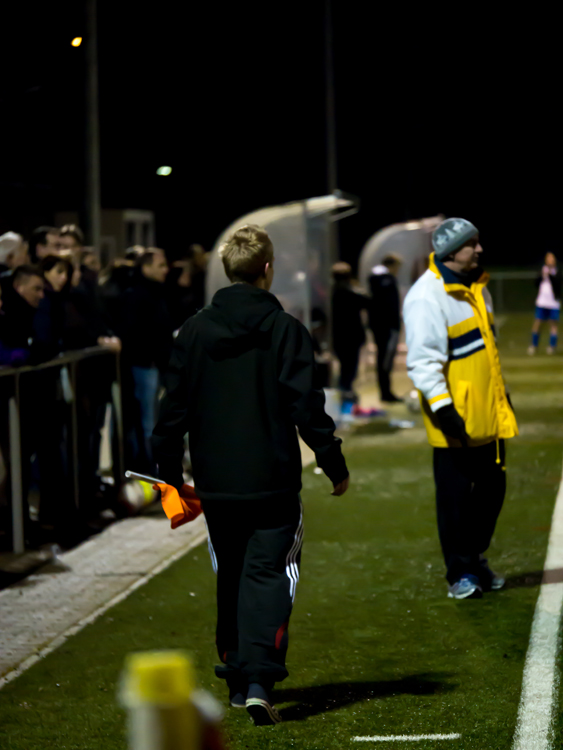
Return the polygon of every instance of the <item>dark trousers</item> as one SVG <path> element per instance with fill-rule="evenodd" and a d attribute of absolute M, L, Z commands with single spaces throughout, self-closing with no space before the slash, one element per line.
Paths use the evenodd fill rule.
<path fill-rule="evenodd" d="M 77 522 L 77 511 L 72 494 L 71 471 L 66 443 L 69 432 L 68 408 L 60 394 L 60 370 L 52 368 L 23 374 L 20 379 L 20 411 L 23 485 L 24 497 L 27 493 L 32 479 L 31 457 L 35 453 L 39 496 L 39 520 L 42 525 L 55 527 L 56 540 L 65 544 L 69 533 Z M 32 544 L 33 540 L 27 532 L 32 530 L 27 508 L 25 512 L 26 535 Z"/>
<path fill-rule="evenodd" d="M 391 390 L 390 377 L 392 371 L 398 343 L 399 331 L 387 328 L 375 328 L 373 332 L 377 350 L 377 376 L 382 400 L 389 398 L 392 394 Z"/>
<path fill-rule="evenodd" d="M 122 367 L 122 391 L 124 395 L 123 412 L 125 439 L 125 462 L 128 469 L 151 475 L 156 475 L 156 467 L 152 454 L 152 432 L 156 423 L 158 414 L 158 394 L 160 383 L 159 370 L 155 367 L 126 366 Z"/>
<path fill-rule="evenodd" d="M 100 452 L 102 432 L 105 420 L 106 406 L 111 400 L 111 385 L 114 378 L 115 364 L 112 357 L 100 357 L 81 362 L 78 366 L 76 403 L 77 413 L 77 424 L 78 470 L 80 509 L 89 517 L 104 509 L 97 506 L 96 493 L 99 489 L 100 482 L 98 474 L 100 466 Z"/>
<path fill-rule="evenodd" d="M 361 344 L 357 344 L 344 345 L 340 344 L 337 348 L 335 344 L 335 353 L 340 362 L 340 367 L 339 388 L 346 393 L 352 391 L 352 386 L 357 374 Z"/>
<path fill-rule="evenodd" d="M 478 447 L 464 448 L 435 448 L 433 461 L 435 481 L 439 537 L 447 570 L 447 579 L 451 585 L 466 573 L 487 579 L 483 569 L 487 562 L 483 555 L 489 546 L 503 503 L 506 491 L 505 454 L 504 440 Z"/>
<path fill-rule="evenodd" d="M 210 553 L 217 576 L 217 622 L 216 641 L 219 657 L 225 666 L 216 668 L 217 676 L 226 679 L 231 686 L 240 683 L 260 683 L 268 689 L 287 676 L 285 661 L 288 645 L 287 630 L 298 578 L 303 531 L 301 502 L 298 494 L 282 500 L 242 501 L 203 501 L 202 505 L 208 527 Z"/>

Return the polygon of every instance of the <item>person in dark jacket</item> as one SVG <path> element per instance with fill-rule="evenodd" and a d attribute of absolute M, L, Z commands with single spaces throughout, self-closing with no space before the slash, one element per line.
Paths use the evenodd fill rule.
<path fill-rule="evenodd" d="M 30 237 L 29 248 L 29 256 L 33 264 L 38 263 L 44 258 L 50 255 L 57 255 L 61 254 L 62 247 L 59 229 L 49 226 L 41 226 L 34 229 Z"/>
<path fill-rule="evenodd" d="M 123 318 L 123 303 L 126 291 L 132 287 L 137 276 L 136 262 L 146 252 L 146 248 L 142 246 L 132 246 L 125 251 L 124 257 L 116 258 L 105 270 L 100 273 L 99 279 L 98 296 L 105 322 L 109 329 L 116 331 L 120 329 Z"/>
<path fill-rule="evenodd" d="M 40 523 L 55 526 L 60 521 L 56 511 L 61 508 L 61 495 L 65 495 L 63 466 L 61 455 L 62 427 L 56 397 L 57 372 L 52 370 L 37 370 L 21 374 L 19 382 L 20 394 L 22 475 L 23 479 L 24 531 L 27 545 L 32 545 L 46 540 L 35 537 L 38 530 L 31 521 L 28 510 L 27 496 L 31 475 L 31 460 L 34 453 L 37 457 L 41 501 L 40 514 Z M 2 321 L 2 338 L 5 349 L 11 351 L 11 365 L 22 365 L 40 361 L 43 355 L 50 359 L 52 341 L 50 335 L 46 351 L 41 340 L 44 333 L 43 326 L 36 328 L 36 320 L 42 316 L 47 330 L 51 330 L 50 307 L 45 308 L 45 284 L 42 272 L 38 267 L 23 265 L 15 270 L 12 279 L 12 288 L 7 291 L 5 305 L 6 313 Z M 0 441 L 6 446 L 5 435 L 0 432 Z M 38 429 L 36 425 L 42 425 L 45 429 Z M 58 491 L 53 492 L 54 485 Z"/>
<path fill-rule="evenodd" d="M 34 332 L 33 327 L 38 308 L 44 296 L 44 282 L 41 270 L 37 266 L 23 265 L 17 268 L 10 277 L 11 284 L 3 286 L 2 350 L 3 364 L 21 365 L 26 363 L 30 358 Z"/>
<path fill-rule="evenodd" d="M 374 336 L 377 349 L 377 374 L 381 398 L 383 402 L 399 402 L 403 400 L 393 394 L 391 388 L 391 374 L 398 343 L 401 324 L 400 315 L 400 303 L 398 287 L 396 277 L 401 265 L 401 259 L 395 255 L 389 255 L 384 258 L 382 262 L 374 267 L 369 278 L 369 284 L 371 295 L 371 304 L 369 310 L 369 324 Z"/>
<path fill-rule="evenodd" d="M 104 486 L 99 477 L 100 451 L 102 431 L 106 416 L 107 404 L 111 402 L 111 386 L 116 377 L 116 358 L 111 356 L 90 357 L 76 365 L 76 384 L 77 434 L 79 469 L 79 493 L 81 509 L 90 517 L 96 516 L 101 509 L 98 505 Z M 121 349 L 121 342 L 104 316 L 99 294 L 97 271 L 82 262 L 87 251 L 78 245 L 70 246 L 69 239 L 77 243 L 81 240 L 75 228 L 67 230 L 74 233 L 61 236 L 67 243 L 67 251 L 73 259 L 72 283 L 66 301 L 64 344 L 65 350 L 75 350 L 99 346 L 117 354 Z M 112 445 L 115 467 L 115 444 Z"/>
<path fill-rule="evenodd" d="M 365 332 L 361 317 L 361 311 L 368 307 L 369 299 L 351 285 L 352 271 L 350 264 L 343 262 L 338 262 L 331 268 L 334 282 L 332 298 L 332 335 L 334 351 L 340 362 L 340 374 L 339 385 L 344 397 L 355 398 L 352 388 L 357 373 L 360 349 L 365 342 Z"/>
<path fill-rule="evenodd" d="M 0 311 L 0 366 L 21 367 L 29 362 L 33 343 L 33 326 L 38 307 L 43 297 L 44 282 L 39 268 L 28 264 L 17 268 L 9 278 L 12 283 L 2 285 L 2 303 Z M 33 543 L 32 534 L 33 530 L 27 500 L 27 491 L 29 486 L 31 457 L 35 446 L 34 433 L 37 429 L 32 430 L 31 426 L 36 424 L 37 415 L 30 409 L 29 396 L 34 391 L 29 389 L 29 375 L 20 377 L 21 431 L 20 439 L 23 475 L 23 513 L 24 533 L 27 544 Z M 8 398 L 13 395 L 11 378 L 3 378 L 0 384 L 0 452 L 9 466 L 10 459 L 8 421 Z"/>
<path fill-rule="evenodd" d="M 79 267 L 84 246 L 84 233 L 78 225 L 74 224 L 68 224 L 59 229 L 60 254 L 70 260 L 74 267 Z"/>
<path fill-rule="evenodd" d="M 37 458 L 36 468 L 39 476 L 39 524 L 37 542 L 55 540 L 64 546 L 70 546 L 77 527 L 78 517 L 71 491 L 70 474 L 67 464 L 65 445 L 65 427 L 68 414 L 66 405 L 61 396 L 61 368 L 48 368 L 27 374 L 22 380 L 22 419 L 24 436 L 27 429 L 30 433 L 27 442 L 29 451 L 34 450 Z M 30 361 L 35 364 L 54 359 L 64 351 L 64 340 L 66 307 L 73 269 L 71 263 L 61 256 L 49 255 L 42 259 L 40 266 L 45 283 L 44 295 L 39 304 L 33 324 L 33 343 Z M 48 430 L 35 430 L 36 424 L 49 425 Z"/>
<path fill-rule="evenodd" d="M 195 489 L 201 500 L 209 531 L 211 557 L 217 573 L 217 649 L 224 666 L 215 668 L 218 676 L 227 679 L 232 705 L 245 706 L 257 724 L 273 724 L 281 720 L 269 696 L 273 685 L 287 676 L 285 661 L 288 643 L 287 630 L 298 578 L 303 529 L 300 493 L 302 464 L 296 429 L 315 453 L 317 462 L 333 483 L 335 495 L 342 495 L 348 487 L 349 475 L 332 419 L 324 412 L 324 392 L 314 389 L 314 355 L 312 337 L 302 324 L 285 312 L 276 297 L 269 293 L 273 277 L 273 247 L 266 231 L 250 224 L 239 229 L 222 248 L 222 259 L 232 286 L 218 290 L 210 304 L 184 324 L 175 340 L 166 380 L 166 394 L 152 439 L 161 480 L 178 488 L 182 485 L 183 436 L 188 433 Z"/>
<path fill-rule="evenodd" d="M 205 303 L 205 283 L 208 263 L 211 256 L 211 252 L 206 252 L 202 245 L 196 243 L 189 246 L 189 251 L 191 255 L 191 288 L 193 296 L 194 305 L 197 310 L 201 309 Z"/>
<path fill-rule="evenodd" d="M 34 363 L 46 361 L 52 359 L 63 351 L 63 339 L 65 328 L 65 304 L 72 273 L 72 267 L 69 261 L 58 256 L 48 256 L 42 260 L 40 267 L 44 278 L 44 295 L 38 307 L 33 326 L 34 336 L 33 359 Z"/>
<path fill-rule="evenodd" d="M 172 319 L 174 330 L 178 330 L 186 320 L 197 312 L 203 305 L 196 306 L 193 286 L 194 268 L 189 248 L 180 258 L 173 262 L 166 280 L 166 293 L 169 309 Z"/>
<path fill-rule="evenodd" d="M 168 272 L 168 265 L 164 251 L 150 247 L 137 261 L 137 273 L 132 286 L 124 295 L 121 328 L 123 372 L 126 392 L 131 390 L 135 401 L 127 403 L 126 428 L 129 434 L 127 463 L 141 473 L 153 474 L 155 470 L 151 444 L 152 432 L 156 422 L 158 396 L 161 380 L 168 363 L 172 343 L 173 323 L 169 311 L 165 294 L 165 282 Z"/>

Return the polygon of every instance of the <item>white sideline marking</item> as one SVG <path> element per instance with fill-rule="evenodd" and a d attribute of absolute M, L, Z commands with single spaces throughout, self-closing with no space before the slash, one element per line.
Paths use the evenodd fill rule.
<path fill-rule="evenodd" d="M 207 536 L 207 530 L 205 525 L 199 534 L 192 539 L 188 545 L 182 548 L 160 563 L 149 572 L 137 580 L 126 589 L 64 631 L 45 647 L 25 660 L 15 668 L 0 679 L 0 689 L 13 680 L 39 661 L 58 648 L 71 637 L 93 622 L 111 608 L 127 598 L 132 592 L 141 587 L 205 540 Z"/>
<path fill-rule="evenodd" d="M 563 478 L 562 478 L 554 508 L 541 588 L 535 610 L 524 670 L 523 683 L 514 741 L 513 750 L 549 750 L 552 746 L 551 728 L 554 704 L 557 694 L 558 675 L 556 665 L 559 642 L 559 629 L 563 604 L 563 583 L 554 581 L 553 571 L 563 568 Z"/>
<path fill-rule="evenodd" d="M 432 734 L 410 735 L 395 735 L 367 736 L 363 737 L 359 736 L 353 738 L 353 741 L 362 742 L 396 742 L 434 740 L 452 740 L 461 739 L 462 734 L 456 733 L 452 733 L 448 734 Z"/>

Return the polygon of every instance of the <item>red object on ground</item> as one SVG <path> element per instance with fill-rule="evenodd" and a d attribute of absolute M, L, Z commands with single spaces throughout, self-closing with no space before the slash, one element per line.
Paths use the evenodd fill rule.
<path fill-rule="evenodd" d="M 355 404 L 352 410 L 352 415 L 356 416 L 368 417 L 383 416 L 386 414 L 385 410 L 373 408 L 369 409 L 364 409 Z"/>

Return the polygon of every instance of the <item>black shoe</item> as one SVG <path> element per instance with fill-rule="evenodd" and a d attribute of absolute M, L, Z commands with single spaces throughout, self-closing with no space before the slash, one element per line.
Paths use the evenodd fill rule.
<path fill-rule="evenodd" d="M 242 691 L 235 689 L 229 689 L 229 701 L 231 706 L 237 708 L 246 708 L 246 695 Z"/>
<path fill-rule="evenodd" d="M 237 708 L 245 708 L 248 690 L 248 685 L 244 679 L 227 679 L 227 683 L 229 690 L 229 701 L 231 706 Z"/>
<path fill-rule="evenodd" d="M 392 403 L 403 403 L 404 399 L 398 397 L 391 393 L 389 394 L 381 397 L 381 401 L 383 402 Z"/>
<path fill-rule="evenodd" d="M 264 687 L 257 683 L 251 683 L 248 689 L 248 693 L 246 701 L 246 708 L 253 720 L 256 726 L 265 726 L 279 724 L 282 720 L 280 714 L 272 703 L 270 696 Z"/>

